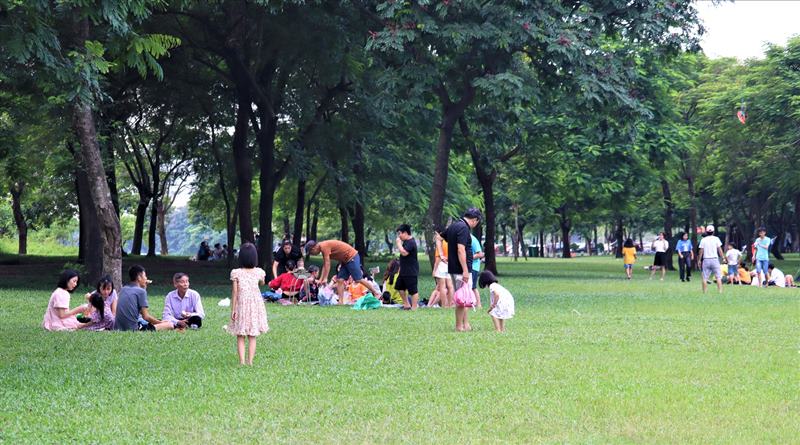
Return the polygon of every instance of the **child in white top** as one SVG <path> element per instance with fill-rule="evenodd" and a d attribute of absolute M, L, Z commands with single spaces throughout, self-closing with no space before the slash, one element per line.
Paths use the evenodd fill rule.
<path fill-rule="evenodd" d="M 491 271 L 482 271 L 479 277 L 479 284 L 480 288 L 489 287 L 490 293 L 490 307 L 488 311 L 492 318 L 496 332 L 505 332 L 505 320 L 513 317 L 515 313 L 515 306 L 513 297 L 509 291 L 499 284 L 497 279 Z"/>

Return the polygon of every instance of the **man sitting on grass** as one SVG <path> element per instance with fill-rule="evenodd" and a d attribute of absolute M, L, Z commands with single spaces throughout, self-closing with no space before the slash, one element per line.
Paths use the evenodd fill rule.
<path fill-rule="evenodd" d="M 154 330 L 165 330 L 173 328 L 171 322 L 164 322 L 150 315 L 148 311 L 149 306 L 146 289 L 149 282 L 144 268 L 139 265 L 134 265 L 129 270 L 130 283 L 122 288 L 119 294 L 114 329 L 121 331 Z"/>
<path fill-rule="evenodd" d="M 198 292 L 189 288 L 189 278 L 187 274 L 179 272 L 174 275 L 173 280 L 174 290 L 167 294 L 163 311 L 162 318 L 165 322 L 169 322 L 174 329 L 184 329 L 188 327 L 195 329 L 200 328 L 205 315 L 200 296 Z"/>
<path fill-rule="evenodd" d="M 794 283 L 792 275 L 788 275 L 784 274 L 781 270 L 775 267 L 771 262 L 768 266 L 770 280 L 768 284 L 770 286 L 774 286 L 783 288 L 788 287 L 794 287 Z"/>

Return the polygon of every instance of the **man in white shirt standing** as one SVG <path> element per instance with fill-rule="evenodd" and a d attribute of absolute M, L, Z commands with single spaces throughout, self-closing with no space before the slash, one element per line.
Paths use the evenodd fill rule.
<path fill-rule="evenodd" d="M 714 235 L 714 225 L 708 225 L 706 228 L 706 235 L 701 241 L 699 245 L 699 260 L 702 266 L 702 270 L 703 278 L 702 283 L 703 293 L 706 294 L 708 285 L 707 281 L 711 273 L 715 274 L 718 290 L 721 294 L 723 290 L 722 283 L 722 275 L 720 262 L 720 258 L 724 258 L 724 254 L 722 250 L 722 244 L 719 238 Z"/>

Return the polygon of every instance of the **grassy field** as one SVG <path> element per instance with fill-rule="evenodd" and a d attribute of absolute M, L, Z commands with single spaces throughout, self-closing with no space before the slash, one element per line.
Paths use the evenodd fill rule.
<path fill-rule="evenodd" d="M 490 318 L 482 311 L 470 312 L 473 333 L 453 333 L 453 313 L 447 309 L 422 309 L 415 314 L 392 309 L 360 312 L 341 307 L 267 307 L 272 330 L 260 339 L 254 368 L 237 365 L 234 339 L 222 331 L 230 311 L 215 304 L 230 293 L 225 267 L 164 259 L 144 262 L 155 282 L 149 293 L 153 311 L 159 314 L 172 272 L 189 271 L 193 287 L 202 293 L 208 318 L 202 330 L 183 333 L 46 333 L 39 327 L 56 275 L 68 258 L 29 258 L 22 261 L 0 256 L 0 443 L 14 443 L 504 443 L 799 443 L 800 383 L 798 351 L 800 289 L 726 288 L 724 295 L 701 295 L 699 282 L 681 283 L 673 272 L 665 282 L 649 281 L 638 264 L 633 281 L 624 281 L 620 262 L 607 258 L 501 262 L 502 282 L 516 296 L 517 314 L 503 335 L 492 332 Z M 800 262 L 796 256 L 778 265 L 787 273 L 797 272 Z M 422 278 L 423 293 L 431 292 L 432 279 Z"/>

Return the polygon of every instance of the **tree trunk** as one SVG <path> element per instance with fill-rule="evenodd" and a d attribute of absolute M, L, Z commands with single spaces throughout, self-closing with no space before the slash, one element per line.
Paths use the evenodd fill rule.
<path fill-rule="evenodd" d="M 389 238 L 389 233 L 388 231 L 384 231 L 384 240 L 388 248 L 390 257 L 391 256 L 393 256 L 394 241 Z"/>
<path fill-rule="evenodd" d="M 148 238 L 148 248 L 147 257 L 156 257 L 156 238 L 157 232 L 158 206 L 164 194 L 163 188 L 164 184 L 161 184 L 161 179 L 159 174 L 160 162 L 159 156 L 157 153 L 155 162 L 152 169 L 153 191 L 153 198 L 151 202 L 150 216 Z"/>
<path fill-rule="evenodd" d="M 99 226 L 96 230 L 100 232 L 103 243 L 102 258 L 102 270 L 89 270 L 89 276 L 101 276 L 104 272 L 110 274 L 114 282 L 115 288 L 120 289 L 122 284 L 121 238 L 120 227 L 120 222 L 113 204 L 97 140 L 94 117 L 89 106 L 81 103 L 75 103 L 72 108 L 73 116 L 73 126 L 80 144 L 80 154 L 82 162 L 87 174 L 92 206 L 95 210 Z M 83 42 L 88 34 L 88 20 L 83 18 Z M 93 266 L 95 261 L 87 261 L 88 265 Z"/>
<path fill-rule="evenodd" d="M 240 238 L 242 242 L 255 242 L 252 220 L 252 160 L 248 148 L 247 138 L 250 103 L 249 99 L 240 95 L 238 105 L 232 143 L 232 147 L 237 184 L 237 200 Z"/>
<path fill-rule="evenodd" d="M 16 182 L 10 187 L 10 191 L 12 198 L 12 208 L 14 220 L 17 228 L 18 236 L 18 255 L 27 255 L 27 232 L 28 226 L 21 208 L 21 197 L 24 192 L 25 186 L 25 182 L 19 181 L 21 182 Z"/>
<path fill-rule="evenodd" d="M 111 199 L 118 217 L 119 219 L 120 212 L 119 197 L 117 184 L 115 151 L 112 143 L 110 140 L 105 143 L 105 153 L 106 157 L 103 161 L 105 166 L 105 171 L 108 184 L 111 195 Z"/>
<path fill-rule="evenodd" d="M 795 195 L 794 206 L 795 231 L 793 238 L 793 245 L 792 247 L 794 252 L 800 252 L 800 193 Z"/>
<path fill-rule="evenodd" d="M 616 243 L 615 246 L 615 258 L 622 258 L 622 249 L 624 241 L 624 235 L 623 218 L 618 216 L 615 226 L 615 232 L 614 234 Z"/>
<path fill-rule="evenodd" d="M 340 240 L 346 243 L 349 243 L 349 219 L 347 210 L 344 208 L 339 208 L 340 216 L 341 229 L 340 234 Z"/>
<path fill-rule="evenodd" d="M 306 181 L 305 179 L 299 179 L 297 189 L 296 205 L 293 232 L 293 245 L 299 248 L 301 243 L 303 224 L 303 218 L 305 207 Z"/>
<path fill-rule="evenodd" d="M 236 227 L 238 222 L 238 201 L 234 206 L 230 221 L 227 226 L 227 242 L 228 246 L 227 255 L 227 265 L 229 269 L 233 266 L 234 256 Z"/>
<path fill-rule="evenodd" d="M 363 205 L 357 201 L 354 207 L 354 211 L 352 221 L 354 236 L 354 246 L 361 256 L 362 262 L 366 260 L 368 252 L 367 251 L 365 236 L 365 218 Z"/>
<path fill-rule="evenodd" d="M 545 239 L 544 241 L 545 236 L 544 231 L 540 229 L 539 236 L 539 257 L 544 258 L 544 247 Z"/>
<path fill-rule="evenodd" d="M 507 255 L 507 228 L 506 224 L 501 224 L 502 236 L 502 246 L 503 248 L 502 255 L 505 256 Z"/>
<path fill-rule="evenodd" d="M 561 229 L 562 245 L 562 258 L 571 258 L 570 234 L 571 228 L 571 219 L 568 217 L 566 208 L 562 206 L 557 212 L 559 216 L 559 225 Z"/>
<path fill-rule="evenodd" d="M 696 194 L 694 186 L 694 179 L 693 175 L 687 175 L 686 179 L 687 181 L 687 188 L 689 199 L 689 208 L 690 236 L 695 256 L 695 260 L 692 265 L 693 269 L 695 267 L 699 249 L 696 230 L 698 222 L 697 217 L 697 213 Z"/>
<path fill-rule="evenodd" d="M 316 240 L 318 234 L 317 230 L 318 226 L 319 210 L 319 204 L 318 200 L 315 204 L 315 205 L 311 227 L 311 231 L 312 239 Z"/>
<path fill-rule="evenodd" d="M 661 182 L 664 206 L 664 226 L 665 238 L 668 242 L 668 249 L 666 255 L 666 264 L 667 270 L 675 270 L 673 262 L 673 256 L 674 250 L 672 237 L 673 239 L 674 208 L 669 183 L 662 177 Z"/>
<path fill-rule="evenodd" d="M 451 102 L 448 94 L 442 85 L 434 89 L 442 105 L 442 119 L 439 129 L 439 136 L 437 141 L 436 154 L 431 193 L 425 224 L 425 237 L 428 245 L 433 245 L 433 228 L 442 223 L 443 210 L 449 170 L 449 156 L 453 132 L 455 125 L 466 109 L 473 101 L 475 94 L 475 90 L 470 79 L 465 82 L 466 89 L 461 99 L 456 103 Z M 432 248 L 429 253 L 429 261 L 432 267 L 435 259 Z"/>
<path fill-rule="evenodd" d="M 486 219 L 485 226 L 485 238 L 484 242 L 485 264 L 485 269 L 495 274 L 498 274 L 495 249 L 496 235 L 496 211 L 493 193 L 493 186 L 494 178 L 486 178 L 488 181 L 480 181 L 483 192 L 484 202 L 484 214 Z"/>
<path fill-rule="evenodd" d="M 166 235 L 166 214 L 165 209 L 164 200 L 163 198 L 158 202 L 157 213 L 157 218 L 158 232 L 160 244 L 160 252 L 163 257 L 169 254 L 168 241 Z"/>
<path fill-rule="evenodd" d="M 524 231 L 525 223 L 518 223 L 517 226 L 518 234 L 517 232 L 517 237 L 519 241 L 521 250 L 522 250 L 522 256 L 526 261 L 528 257 L 527 250 L 527 245 L 524 238 Z"/>
<path fill-rule="evenodd" d="M 67 144 L 76 161 L 75 178 L 76 195 L 78 199 L 79 215 L 79 261 L 86 266 L 88 274 L 85 278 L 91 283 L 97 282 L 101 278 L 103 270 L 103 240 L 98 229 L 99 224 L 93 204 L 88 176 L 86 172 L 80 164 L 79 155 L 70 144 Z"/>
<path fill-rule="evenodd" d="M 133 255 L 141 255 L 141 249 L 142 245 L 144 221 L 149 204 L 150 198 L 145 196 L 140 192 L 139 200 L 136 211 L 133 239 L 130 253 Z"/>

